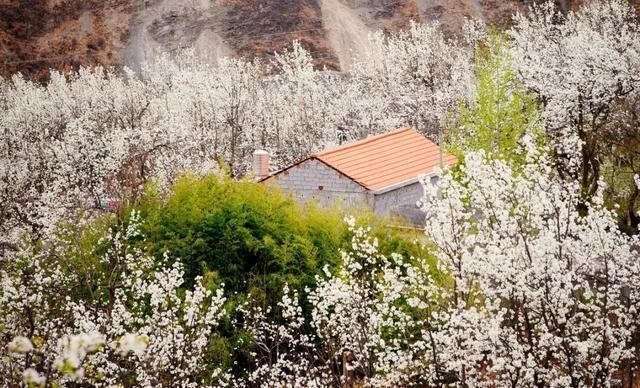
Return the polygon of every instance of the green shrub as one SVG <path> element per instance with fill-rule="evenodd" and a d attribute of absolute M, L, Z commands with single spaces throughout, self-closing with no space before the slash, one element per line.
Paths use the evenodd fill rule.
<path fill-rule="evenodd" d="M 277 297 L 285 282 L 300 288 L 312 285 L 314 277 L 325 265 L 334 266 L 339 256 L 338 250 L 345 238 L 347 230 L 338 212 L 333 210 L 321 210 L 314 206 L 301 207 L 290 198 L 277 191 L 249 181 L 234 181 L 226 176 L 211 175 L 204 177 L 186 175 L 177 180 L 167 198 L 163 199 L 156 188 L 150 186 L 137 207 L 145 221 L 143 231 L 146 238 L 145 244 L 151 253 L 159 257 L 166 251 L 173 258 L 179 258 L 185 266 L 187 285 L 191 284 L 196 276 L 203 276 L 212 286 L 223 282 L 227 291 L 231 293 L 244 293 L 251 292 L 254 297 L 262 296 L 264 302 L 275 302 L 271 296 Z"/>

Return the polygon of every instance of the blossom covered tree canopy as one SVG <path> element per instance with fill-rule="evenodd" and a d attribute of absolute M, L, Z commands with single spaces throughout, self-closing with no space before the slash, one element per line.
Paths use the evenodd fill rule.
<path fill-rule="evenodd" d="M 190 51 L 148 63 L 141 70 L 86 68 L 70 74 L 53 73 L 48 84 L 33 83 L 18 75 L 0 81 L 0 387 L 220 386 L 243 387 L 635 387 L 640 385 L 640 215 L 640 22 L 634 8 L 623 0 L 601 0 L 563 14 L 552 2 L 533 5 L 528 13 L 515 15 L 511 27 L 500 29 L 469 20 L 461 36 L 448 36 L 438 24 L 414 24 L 397 34 L 378 32 L 369 36 L 371 51 L 357 58 L 349 72 L 339 73 L 314 68 L 310 55 L 299 42 L 268 60 L 229 57 L 212 66 Z M 436 184 L 429 178 L 419 205 L 425 217 L 419 232 L 402 224 L 402 219 L 381 219 L 355 208 L 346 211 L 298 204 L 281 192 L 255 183 L 248 172 L 250 155 L 256 149 L 268 150 L 277 169 L 331 145 L 399 127 L 412 127 L 457 156 L 459 163 L 442 169 Z"/>

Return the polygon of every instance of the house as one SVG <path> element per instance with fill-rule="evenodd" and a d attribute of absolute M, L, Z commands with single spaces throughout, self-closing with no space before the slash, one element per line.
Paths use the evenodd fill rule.
<path fill-rule="evenodd" d="M 423 222 L 423 216 L 417 205 L 424 192 L 419 180 L 420 176 L 428 175 L 434 183 L 437 179 L 437 166 L 456 164 L 456 158 L 449 154 L 441 153 L 438 146 L 419 133 L 409 128 L 403 128 L 312 154 L 305 159 L 269 175 L 269 155 L 264 151 L 255 151 L 254 156 L 254 172 L 259 181 L 269 185 L 277 185 L 285 192 L 289 192 L 300 202 L 315 200 L 322 205 L 330 205 L 338 201 L 343 208 L 366 205 L 379 215 L 400 215 L 415 223 Z"/>

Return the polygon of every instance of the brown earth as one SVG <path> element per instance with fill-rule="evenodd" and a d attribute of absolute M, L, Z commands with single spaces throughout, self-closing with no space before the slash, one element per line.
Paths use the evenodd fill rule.
<path fill-rule="evenodd" d="M 366 37 L 369 32 L 377 30 L 393 32 L 406 28 L 410 21 L 440 21 L 447 32 L 458 33 L 466 17 L 476 17 L 497 25 L 508 25 L 514 12 L 525 12 L 532 0 L 235 0 L 0 0 L 0 76 L 7 77 L 19 72 L 32 79 L 47 80 L 49 68 L 66 71 L 92 65 L 137 67 L 160 53 L 175 53 L 182 49 L 192 47 L 215 63 L 222 56 L 268 57 L 286 48 L 296 39 L 312 52 L 318 66 L 336 70 L 348 68 L 352 57 L 366 49 Z M 557 2 L 563 10 L 575 7 L 582 0 L 566 0 Z"/>
<path fill-rule="evenodd" d="M 128 0 L 72 0 L 68 1 L 38 0 L 0 0 L 0 75 L 7 76 L 19 71 L 29 78 L 43 79 L 47 77 L 48 67 L 64 71 L 97 64 L 116 65 L 120 63 L 119 50 L 127 43 L 128 23 L 132 10 Z"/>

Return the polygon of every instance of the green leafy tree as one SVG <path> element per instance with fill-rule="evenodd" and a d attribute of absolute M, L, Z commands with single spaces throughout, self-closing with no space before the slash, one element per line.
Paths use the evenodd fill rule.
<path fill-rule="evenodd" d="M 227 290 L 236 293 L 250 292 L 255 295 L 275 296 L 285 282 L 297 287 L 310 285 L 318 269 L 337 261 L 339 244 L 347 230 L 343 225 L 338 212 L 325 211 L 321 217 L 316 207 L 300 207 L 290 198 L 280 193 L 249 181 L 234 181 L 230 177 L 211 174 L 204 177 L 186 175 L 177 180 L 166 199 L 153 187 L 148 188 L 138 207 L 145 221 L 144 230 L 147 245 L 153 254 L 161 255 L 166 250 L 184 263 L 188 281 L 192 281 L 196 276 L 203 275 L 210 284 L 224 283 Z"/>
<path fill-rule="evenodd" d="M 448 133 L 447 139 L 452 151 L 463 161 L 465 151 L 482 150 L 492 157 L 504 160 L 517 165 L 523 163 L 523 155 L 519 150 L 521 137 L 528 134 L 541 141 L 543 130 L 539 117 L 538 105 L 535 96 L 527 91 L 519 82 L 511 59 L 509 42 L 505 36 L 497 31 L 491 31 L 484 42 L 478 47 L 475 66 L 477 76 L 474 97 L 468 104 L 461 104 L 459 118 Z"/>
<path fill-rule="evenodd" d="M 198 276 L 202 276 L 213 286 L 223 282 L 226 289 L 233 293 L 249 293 L 266 298 L 265 302 L 277 302 L 282 286 L 286 283 L 299 289 L 313 285 L 315 278 L 327 265 L 331 267 L 340 261 L 339 250 L 349 247 L 351 234 L 343 220 L 344 214 L 337 208 L 323 209 L 312 203 L 300 205 L 288 195 L 248 180 L 236 181 L 226 175 L 211 174 L 207 176 L 186 175 L 178 179 L 166 196 L 156 186 L 149 186 L 136 207 L 143 219 L 144 245 L 159 258 L 165 251 L 184 262 L 187 282 L 191 282 Z M 361 223 L 371 225 L 373 235 L 379 238 L 382 250 L 417 257 L 426 255 L 417 236 L 401 229 L 389 230 L 392 221 L 379 218 L 363 209 L 353 209 Z"/>

